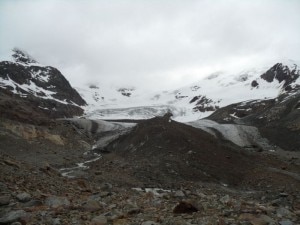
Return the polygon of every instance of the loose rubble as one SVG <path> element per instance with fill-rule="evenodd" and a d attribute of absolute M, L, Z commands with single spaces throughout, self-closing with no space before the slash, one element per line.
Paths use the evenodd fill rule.
<path fill-rule="evenodd" d="M 108 225 L 123 225 L 127 224 L 138 225 L 165 225 L 184 224 L 188 225 L 207 224 L 223 225 L 228 224 L 244 224 L 261 225 L 268 224 L 295 225 L 300 223 L 300 192 L 267 191 L 252 191 L 233 189 L 210 183 L 182 183 L 181 188 L 162 192 L 164 194 L 156 194 L 144 188 L 139 189 L 110 183 L 95 183 L 91 180 L 77 179 L 68 179 L 55 174 L 50 175 L 43 172 L 37 173 L 38 170 L 19 161 L 20 168 L 9 166 L 1 160 L 0 165 L 1 172 L 0 193 L 0 224 L 47 224 L 56 225 L 65 224 Z"/>

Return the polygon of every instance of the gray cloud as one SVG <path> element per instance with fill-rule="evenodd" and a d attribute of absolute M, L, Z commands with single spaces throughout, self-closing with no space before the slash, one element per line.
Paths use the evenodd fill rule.
<path fill-rule="evenodd" d="M 173 0 L 133 1 L 76 0 L 72 1 L 62 0 L 49 0 L 45 1 L 31 0 L 24 1 L 10 0 L 1 0 L 0 5 L 0 54 L 2 58 L 15 46 L 26 50 L 42 63 L 58 67 L 75 86 L 86 82 L 113 83 L 120 85 L 134 85 L 146 88 L 167 88 L 176 87 L 190 83 L 215 70 L 238 69 L 259 65 L 268 62 L 275 62 L 283 58 L 299 59 L 300 41 L 300 0 L 255 0 L 251 1 L 243 0 L 219 0 L 179 1 Z"/>

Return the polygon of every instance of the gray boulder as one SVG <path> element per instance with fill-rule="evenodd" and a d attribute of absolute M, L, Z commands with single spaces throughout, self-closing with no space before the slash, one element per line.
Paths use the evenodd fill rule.
<path fill-rule="evenodd" d="M 4 217 L 0 218 L 0 224 L 7 224 L 19 221 L 20 220 L 27 217 L 27 213 L 23 210 L 14 210 L 16 211 L 11 211 L 3 216 Z"/>
<path fill-rule="evenodd" d="M 15 197 L 19 200 L 17 201 L 23 202 L 27 202 L 31 200 L 31 195 L 25 192 L 21 193 L 20 193 Z"/>
<path fill-rule="evenodd" d="M 51 207 L 51 208 L 66 207 L 70 206 L 70 201 L 65 197 L 49 196 L 51 197 L 46 198 L 45 203 L 45 205 Z"/>

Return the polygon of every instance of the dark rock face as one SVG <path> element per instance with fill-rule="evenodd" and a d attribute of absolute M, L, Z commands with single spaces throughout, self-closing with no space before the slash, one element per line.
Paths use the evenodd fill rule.
<path fill-rule="evenodd" d="M 217 102 L 214 102 L 214 101 L 210 99 L 205 96 L 203 96 L 199 95 L 201 96 L 196 96 L 191 99 L 189 103 L 191 104 L 195 102 L 195 107 L 193 108 L 194 112 L 200 111 L 198 112 L 214 111 L 218 109 L 219 107 L 218 105 L 217 107 Z"/>
<path fill-rule="evenodd" d="M 237 103 L 226 106 L 219 109 L 209 116 L 208 118 L 220 123 L 233 123 L 238 119 L 245 118 L 248 116 L 265 111 L 268 108 L 272 107 L 275 103 L 275 99 L 271 99 L 267 100 L 255 100 L 244 103 L 245 102 L 239 103 Z"/>
<path fill-rule="evenodd" d="M 26 53 L 18 49 L 13 49 L 13 56 L 15 62 L 6 61 L 0 62 L 0 100 L 1 116 L 12 119 L 18 119 L 29 122 L 37 118 L 48 118 L 71 117 L 75 115 L 82 115 L 83 111 L 80 107 L 86 104 L 76 90 L 72 88 L 70 84 L 62 74 L 60 71 L 53 67 L 40 65 L 40 64 Z"/>
<path fill-rule="evenodd" d="M 134 88 L 122 88 L 118 89 L 118 93 L 119 91 L 123 96 L 130 97 L 131 96 L 133 91 L 134 91 Z"/>
<path fill-rule="evenodd" d="M 12 55 L 16 62 L 21 63 L 26 63 L 24 64 L 32 63 L 36 63 L 38 62 L 29 55 L 29 54 L 17 48 L 14 48 L 13 51 L 13 55 Z"/>
<path fill-rule="evenodd" d="M 73 105 L 67 104 L 63 104 L 53 100 L 47 100 L 31 96 L 27 98 L 22 98 L 6 90 L 0 90 L 0 118 L 6 118 L 23 122 L 27 122 L 33 124 L 42 124 L 47 123 L 48 119 L 78 116 L 83 115 L 83 110 L 79 107 Z"/>
<path fill-rule="evenodd" d="M 178 203 L 173 210 L 173 213 L 176 214 L 193 213 L 198 211 L 198 209 L 190 203 L 182 201 L 183 202 Z"/>
<path fill-rule="evenodd" d="M 169 121 L 173 115 L 171 111 L 168 111 L 162 118 L 169 122 Z"/>
<path fill-rule="evenodd" d="M 287 66 L 286 66 L 281 63 L 278 63 L 276 64 L 263 74 L 260 77 L 268 82 L 273 82 L 274 79 L 278 80 L 279 83 L 284 82 L 284 87 L 290 88 L 290 85 L 299 78 L 300 74 L 299 75 L 299 70 L 297 70 L 297 66 L 295 64 L 295 67 L 291 69 Z"/>
<path fill-rule="evenodd" d="M 253 80 L 251 84 L 252 87 L 257 87 L 259 85 L 257 81 L 255 80 Z"/>
<path fill-rule="evenodd" d="M 48 67 L 30 66 L 25 66 L 11 62 L 5 61 L 0 63 L 0 77 L 3 79 L 8 81 L 11 80 L 15 83 L 21 85 L 35 85 L 39 88 L 43 89 L 47 91 L 56 92 L 52 96 L 62 101 L 66 101 L 69 103 L 75 103 L 82 106 L 86 104 L 76 90 L 72 88 L 70 84 L 62 74 L 56 69 L 52 67 L 46 66 Z M 17 91 L 23 94 L 29 95 L 33 93 L 31 93 L 19 87 L 16 87 Z M 35 93 L 39 96 L 45 96 L 42 90 Z M 9 86 L 8 89 L 12 89 Z"/>
<path fill-rule="evenodd" d="M 296 94 L 289 96 L 282 95 L 277 98 L 275 102 L 272 106 L 267 108 L 261 112 L 256 113 L 242 120 L 246 123 L 250 123 L 254 124 L 259 127 L 261 133 L 267 138 L 277 145 L 286 150 L 291 151 L 299 151 L 300 147 L 300 111 L 299 107 L 300 97 L 300 92 L 296 93 Z"/>

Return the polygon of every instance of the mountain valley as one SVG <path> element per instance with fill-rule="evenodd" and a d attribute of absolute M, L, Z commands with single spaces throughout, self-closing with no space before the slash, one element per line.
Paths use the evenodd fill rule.
<path fill-rule="evenodd" d="M 13 49 L 12 61 L 0 61 L 0 224 L 76 224 L 111 225 L 134 224 L 138 225 L 197 224 L 250 224 L 254 225 L 265 224 L 295 225 L 300 224 L 300 71 L 295 63 L 278 63 L 268 68 L 242 72 L 238 74 L 215 73 L 187 87 L 169 91 L 149 93 L 134 87 L 111 87 L 107 85 L 90 85 L 74 88 L 58 69 L 42 65 L 21 49 Z"/>

